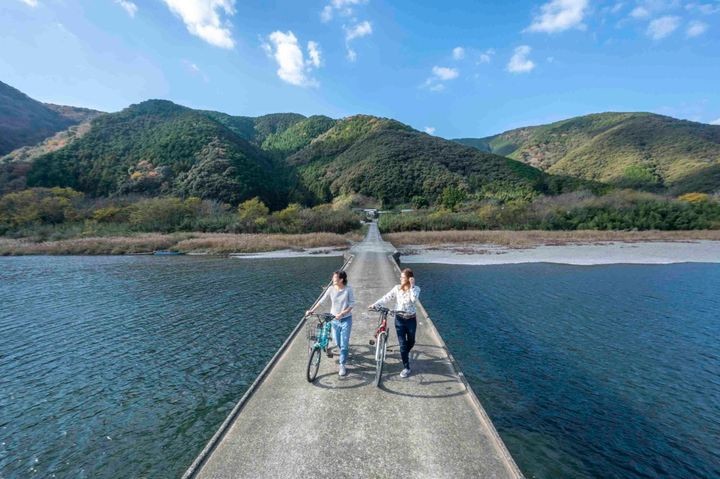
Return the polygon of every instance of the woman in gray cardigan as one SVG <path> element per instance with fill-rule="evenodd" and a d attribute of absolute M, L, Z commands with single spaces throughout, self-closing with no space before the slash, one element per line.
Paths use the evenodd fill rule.
<path fill-rule="evenodd" d="M 306 314 L 313 313 L 317 307 L 321 304 L 329 297 L 331 301 L 331 313 L 335 315 L 335 319 L 332 322 L 333 338 L 340 351 L 339 364 L 339 375 L 344 377 L 347 373 L 345 364 L 347 359 L 349 347 L 349 340 L 352 327 L 352 311 L 355 301 L 353 290 L 347 283 L 347 275 L 345 271 L 334 271 L 332 279 L 332 285 L 327 289 L 322 297 L 312 309 L 308 310 Z"/>

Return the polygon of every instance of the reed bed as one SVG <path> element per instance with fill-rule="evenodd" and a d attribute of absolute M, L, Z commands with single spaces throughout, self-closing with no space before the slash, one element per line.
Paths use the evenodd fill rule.
<path fill-rule="evenodd" d="M 179 242 L 173 249 L 182 252 L 188 252 L 214 254 L 249 253 L 265 252 L 286 249 L 299 249 L 329 247 L 341 248 L 350 246 L 352 235 L 343 235 L 332 233 L 286 234 L 238 234 L 208 233 L 184 240 Z"/>
<path fill-rule="evenodd" d="M 658 231 L 654 230 L 644 231 L 600 231 L 596 230 L 550 231 L 535 230 L 525 231 L 491 230 L 464 231 L 451 230 L 447 231 L 420 231 L 383 234 L 384 239 L 397 247 L 412 245 L 434 246 L 462 244 L 484 244 L 497 245 L 510 248 L 523 248 L 541 245 L 556 245 L 598 243 L 609 242 L 647 242 L 670 241 L 720 240 L 720 230 Z"/>
<path fill-rule="evenodd" d="M 160 250 L 167 250 L 188 253 L 200 253 L 220 255 L 234 253 L 249 253 L 264 252 L 283 249 L 298 249 L 328 247 L 348 247 L 354 242 L 362 239 L 361 234 L 353 233 L 343 235 L 331 233 L 292 234 L 245 234 L 181 233 L 169 234 L 149 233 L 129 236 L 90 237 L 38 242 L 27 238 L 16 239 L 0 238 L 0 255 L 106 255 L 145 254 Z"/>
<path fill-rule="evenodd" d="M 114 255 L 148 253 L 158 250 L 168 249 L 177 244 L 180 239 L 177 235 L 149 234 L 143 234 L 130 237 L 95 237 L 68 239 L 64 240 L 36 242 L 28 239 L 14 239 L 0 238 L 0 255 L 104 255 L 109 254 Z"/>

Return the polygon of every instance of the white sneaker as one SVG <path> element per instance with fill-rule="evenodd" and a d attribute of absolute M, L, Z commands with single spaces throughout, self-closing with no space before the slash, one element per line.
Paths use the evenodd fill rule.
<path fill-rule="evenodd" d="M 342 377 L 347 375 L 346 367 L 344 365 L 340 365 L 339 370 L 339 376 L 341 376 Z"/>
<path fill-rule="evenodd" d="M 411 371 L 410 368 L 404 368 L 400 374 L 401 379 L 402 378 L 406 378 L 410 375 Z"/>

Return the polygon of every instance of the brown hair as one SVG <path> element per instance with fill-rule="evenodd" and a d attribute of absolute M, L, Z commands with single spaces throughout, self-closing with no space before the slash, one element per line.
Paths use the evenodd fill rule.
<path fill-rule="evenodd" d="M 405 274 L 409 281 L 409 278 L 413 278 L 414 276 L 412 269 L 408 268 L 404 268 L 401 272 L 401 274 Z"/>
<path fill-rule="evenodd" d="M 343 282 L 344 285 L 347 285 L 347 275 L 345 271 L 341 270 L 338 270 L 333 273 L 334 275 L 338 275 L 339 279 Z"/>

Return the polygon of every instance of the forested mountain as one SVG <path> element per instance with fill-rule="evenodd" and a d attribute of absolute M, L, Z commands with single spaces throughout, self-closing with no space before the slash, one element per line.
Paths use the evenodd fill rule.
<path fill-rule="evenodd" d="M 91 110 L 42 104 L 3 84 L 6 123 L 17 125 L 55 119 L 54 127 L 90 117 L 90 121 L 75 125 L 31 147 L 23 147 L 0 159 L 0 194 L 29 187 L 70 187 L 93 198 L 138 194 L 144 196 L 169 195 L 210 199 L 234 205 L 257 195 L 274 210 L 295 201 L 307 205 L 327 202 L 340 195 L 358 193 L 391 205 L 407 203 L 435 204 L 448 186 L 471 198 L 529 198 L 539 193 L 552 194 L 579 189 L 596 190 L 600 183 L 675 192 L 716 191 L 720 185 L 720 128 L 647 113 L 609 113 L 590 115 L 542 126 L 522 128 L 487 138 L 450 141 L 423 133 L 395 120 L 362 115 L 341 119 L 285 113 L 251 117 L 191 109 L 163 100 L 149 100 L 115 113 L 99 115 Z"/>
<path fill-rule="evenodd" d="M 50 103 L 43 103 L 44 106 L 57 113 L 61 116 L 75 123 L 80 123 L 87 122 L 104 113 L 96 110 L 86 108 L 54 104 Z"/>
<path fill-rule="evenodd" d="M 133 193 L 149 195 L 170 194 L 214 199 L 233 204 L 253 196 L 260 196 L 268 205 L 281 206 L 285 200 L 279 165 L 258 148 L 224 125 L 204 113 L 161 100 L 149 100 L 116 113 L 104 115 L 94 120 L 89 131 L 81 138 L 56 151 L 41 156 L 32 163 L 27 174 L 27 186 L 56 186 L 69 187 L 96 197 Z"/>
<path fill-rule="evenodd" d="M 237 116 L 229 115 L 225 113 L 213 111 L 200 111 L 223 125 L 245 140 L 259 147 L 268 136 L 282 132 L 291 126 L 305 119 L 303 115 L 292 113 L 278 113 L 265 115 L 257 117 Z"/>
<path fill-rule="evenodd" d="M 235 204 L 257 195 L 274 209 L 295 201 L 309 205 L 330 201 L 338 195 L 360 193 L 390 204 L 406 203 L 415 197 L 432 204 L 448 185 L 472 193 L 486 187 L 505 189 L 542 189 L 548 187 L 548 175 L 521 163 L 424 134 L 396 121 L 362 115 L 336 120 L 323 116 L 306 117 L 291 113 L 272 114 L 254 118 L 186 108 L 164 100 L 149 100 L 116 113 L 107 114 L 55 136 L 32 148 L 24 148 L 4 157 L 0 170 L 0 190 L 10 191 L 28 187 L 70 187 L 91 196 L 102 197 L 132 194 L 192 196 Z"/>
<path fill-rule="evenodd" d="M 340 121 L 305 147 L 289 157 L 287 162 L 297 169 L 299 184 L 311 194 L 314 201 L 328 201 L 339 194 L 355 192 L 379 199 L 388 204 L 403 203 L 418 195 L 433 203 L 446 187 L 453 186 L 471 192 L 493 185 L 508 188 L 537 188 L 545 176 L 535 168 L 496 155 L 479 152 L 443 139 L 422 133 L 394 120 L 362 115 L 357 115 Z"/>
<path fill-rule="evenodd" d="M 44 104 L 32 99 L 18 90 L 0 81 L 0 156 L 22 146 L 33 145 L 58 132 L 99 113 L 90 110 Z"/>
<path fill-rule="evenodd" d="M 489 137 L 477 139 L 467 138 L 454 141 L 485 151 L 513 158 L 551 173 L 599 181 L 620 186 L 682 193 L 692 191 L 711 192 L 720 190 L 720 126 L 697 123 L 649 113 L 602 113 L 573 118 L 546 125 L 520 128 Z"/>

